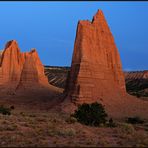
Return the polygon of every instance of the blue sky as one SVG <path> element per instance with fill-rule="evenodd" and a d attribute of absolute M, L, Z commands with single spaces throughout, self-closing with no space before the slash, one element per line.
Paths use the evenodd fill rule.
<path fill-rule="evenodd" d="M 93 2 L 74 2 L 69 2 L 0 2 L 0 49 L 3 49 L 7 41 L 14 39 L 18 42 L 19 46 L 23 52 L 28 51 L 32 48 L 36 48 L 39 54 L 41 60 L 43 64 L 47 65 L 64 66 L 71 66 L 71 61 L 78 20 L 91 20 L 93 16 L 97 11 L 99 9 L 103 10 L 105 16 L 113 35 L 121 57 L 123 68 L 125 70 L 141 70 L 148 69 L 148 14 L 148 2 Z"/>

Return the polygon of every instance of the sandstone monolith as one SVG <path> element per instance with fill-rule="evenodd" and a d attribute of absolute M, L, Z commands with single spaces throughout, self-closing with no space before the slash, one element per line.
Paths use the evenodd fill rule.
<path fill-rule="evenodd" d="M 79 104 L 86 103 L 98 102 L 104 105 L 105 109 L 110 117 L 115 118 L 123 118 L 133 116 L 138 116 L 148 118 L 148 109 L 147 107 L 148 103 L 129 95 L 126 93 L 124 75 L 122 71 L 122 67 L 120 57 L 112 34 L 101 10 L 99 10 L 94 17 L 92 21 L 79 21 L 78 23 L 76 35 L 70 73 L 69 72 L 65 91 L 65 99 L 61 105 L 62 110 L 64 111 L 73 113 Z"/>
<path fill-rule="evenodd" d="M 93 18 L 92 22 L 88 21 L 79 21 L 78 23 L 75 42 L 74 46 L 74 50 L 72 59 L 71 70 L 68 79 L 66 90 L 68 93 L 68 95 L 74 103 L 87 103 L 96 101 L 102 98 L 110 96 L 115 97 L 117 93 L 125 93 L 125 83 L 124 76 L 122 70 L 121 62 L 120 57 L 111 32 L 103 14 L 103 13 L 100 9 Z"/>

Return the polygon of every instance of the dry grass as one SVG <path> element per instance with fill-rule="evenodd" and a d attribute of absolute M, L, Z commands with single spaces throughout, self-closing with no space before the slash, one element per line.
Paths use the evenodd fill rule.
<path fill-rule="evenodd" d="M 80 124 L 75 119 L 71 118 L 67 115 L 60 113 L 55 113 L 49 112 L 41 113 L 35 112 L 33 113 L 29 112 L 13 111 L 11 116 L 1 115 L 0 113 L 0 146 L 4 147 L 13 146 L 22 147 L 26 146 L 32 147 L 36 146 L 40 147 L 55 146 L 63 146 L 82 147 L 80 146 L 87 147 L 97 147 L 102 146 L 106 147 L 115 146 L 148 147 L 148 137 L 147 122 L 145 125 L 141 125 L 142 128 L 138 128 L 130 124 L 124 123 L 119 123 L 117 127 L 113 128 L 105 127 L 91 127 Z"/>

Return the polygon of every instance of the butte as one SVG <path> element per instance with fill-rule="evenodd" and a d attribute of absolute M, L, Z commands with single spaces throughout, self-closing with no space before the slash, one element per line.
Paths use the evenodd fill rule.
<path fill-rule="evenodd" d="M 10 104 L 18 107 L 22 109 L 24 107 L 28 107 L 32 109 L 34 108 L 38 108 L 47 109 L 51 106 L 56 103 L 58 98 L 56 96 L 60 94 L 62 90 L 49 84 L 47 78 L 44 73 L 44 68 L 35 49 L 33 49 L 29 52 L 21 53 L 17 43 L 15 40 L 12 40 L 7 43 L 3 51 L 1 51 L 0 58 L 0 92 L 1 94 L 0 99 L 0 103 L 3 104 Z"/>
<path fill-rule="evenodd" d="M 148 102 L 141 100 L 127 94 L 126 92 L 124 75 L 122 70 L 122 66 L 119 54 L 112 34 L 102 11 L 98 9 L 98 11 L 91 21 L 79 21 L 77 28 L 75 41 L 73 54 L 70 73 L 69 72 L 68 76 L 65 92 L 64 91 L 66 97 L 62 105 L 62 109 L 67 112 L 73 112 L 79 104 L 86 103 L 98 102 L 104 105 L 108 115 L 114 118 L 119 118 L 133 116 L 139 116 L 148 117 Z"/>

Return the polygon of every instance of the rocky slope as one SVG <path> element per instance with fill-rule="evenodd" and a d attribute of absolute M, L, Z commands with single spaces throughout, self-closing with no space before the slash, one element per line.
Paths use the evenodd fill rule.
<path fill-rule="evenodd" d="M 65 67 L 51 66 L 44 66 L 45 74 L 47 76 L 48 80 L 49 83 L 57 87 L 65 89 L 66 82 L 67 78 L 68 71 L 70 71 L 70 67 Z"/>
<path fill-rule="evenodd" d="M 127 92 L 132 95 L 134 95 L 138 97 L 148 97 L 148 70 L 144 70 L 146 71 L 138 71 L 124 72 L 126 85 Z"/>

